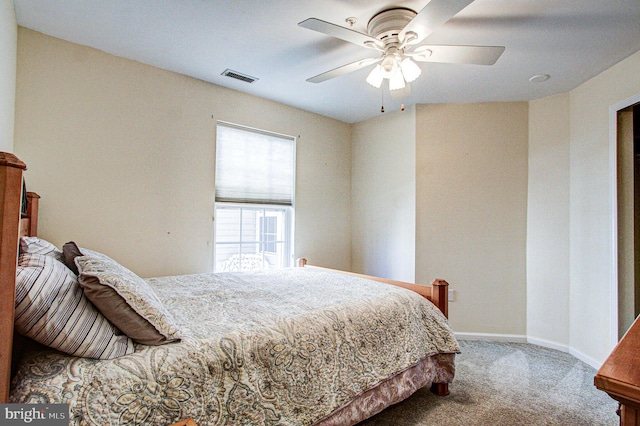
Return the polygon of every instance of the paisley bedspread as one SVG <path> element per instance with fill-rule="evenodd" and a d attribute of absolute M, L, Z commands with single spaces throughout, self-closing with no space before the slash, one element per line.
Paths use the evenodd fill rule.
<path fill-rule="evenodd" d="M 33 351 L 23 358 L 12 384 L 10 402 L 69 403 L 72 425 L 169 424 L 182 418 L 192 417 L 201 425 L 312 425 L 321 421 L 356 398 L 392 377 L 415 366 L 432 354 L 459 352 L 459 348 L 445 318 L 435 306 L 418 295 L 407 290 L 359 278 L 303 268 L 249 273 L 202 274 L 156 278 L 146 280 L 182 329 L 183 341 L 159 346 L 136 345 L 135 353 L 111 360 L 98 360 L 68 356 L 48 349 Z M 452 379 L 453 371 L 443 375 Z"/>

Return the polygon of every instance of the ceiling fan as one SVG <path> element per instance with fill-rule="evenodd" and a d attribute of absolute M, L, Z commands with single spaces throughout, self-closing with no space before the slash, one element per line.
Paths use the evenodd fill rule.
<path fill-rule="evenodd" d="M 377 63 L 365 81 L 379 89 L 384 79 L 389 79 L 389 90 L 405 89 L 405 84 L 415 80 L 421 73 L 420 67 L 414 62 L 438 62 L 464 64 L 493 65 L 505 50 L 504 46 L 482 46 L 434 45 L 420 44 L 425 38 L 471 3 L 474 0 L 430 0 L 419 13 L 407 8 L 394 8 L 382 11 L 371 18 L 367 26 L 367 34 L 315 18 L 306 19 L 297 25 L 309 29 L 368 48 L 382 52 L 378 58 L 365 58 L 309 78 L 308 82 L 319 83 L 352 72 Z M 355 18 L 350 18 L 346 20 L 352 26 L 355 22 Z"/>

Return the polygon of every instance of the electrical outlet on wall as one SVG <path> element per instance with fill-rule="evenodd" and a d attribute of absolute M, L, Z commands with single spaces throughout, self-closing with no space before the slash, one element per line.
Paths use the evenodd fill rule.
<path fill-rule="evenodd" d="M 450 289 L 448 291 L 448 301 L 455 301 L 455 295 L 454 290 Z"/>

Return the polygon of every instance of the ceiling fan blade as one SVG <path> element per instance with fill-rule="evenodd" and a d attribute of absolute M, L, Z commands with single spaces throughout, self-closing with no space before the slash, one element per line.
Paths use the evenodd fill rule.
<path fill-rule="evenodd" d="M 438 28 L 471 3 L 474 0 L 430 0 L 428 4 L 403 28 L 399 35 L 399 40 L 405 40 L 407 32 L 413 32 L 417 34 L 417 38 L 409 43 L 412 44 L 418 44 Z"/>
<path fill-rule="evenodd" d="M 315 18 L 309 18 L 297 24 L 301 27 L 319 32 L 336 38 L 362 46 L 374 48 L 375 46 L 381 49 L 385 46 L 381 41 L 366 34 L 357 31 Z"/>
<path fill-rule="evenodd" d="M 319 83 L 352 72 L 381 61 L 383 58 L 367 58 L 334 69 L 310 78 L 305 81 L 315 83 Z"/>
<path fill-rule="evenodd" d="M 424 62 L 452 63 L 459 64 L 493 65 L 503 53 L 506 47 L 501 46 L 464 46 L 442 45 L 422 45 L 412 52 L 405 52 L 405 55 L 412 57 L 415 61 Z"/>

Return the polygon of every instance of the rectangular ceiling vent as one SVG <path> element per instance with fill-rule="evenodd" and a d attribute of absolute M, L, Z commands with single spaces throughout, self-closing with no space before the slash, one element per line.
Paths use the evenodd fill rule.
<path fill-rule="evenodd" d="M 226 69 L 221 75 L 236 79 L 244 82 L 251 83 L 255 82 L 256 81 L 260 79 L 253 77 L 228 69 Z"/>

